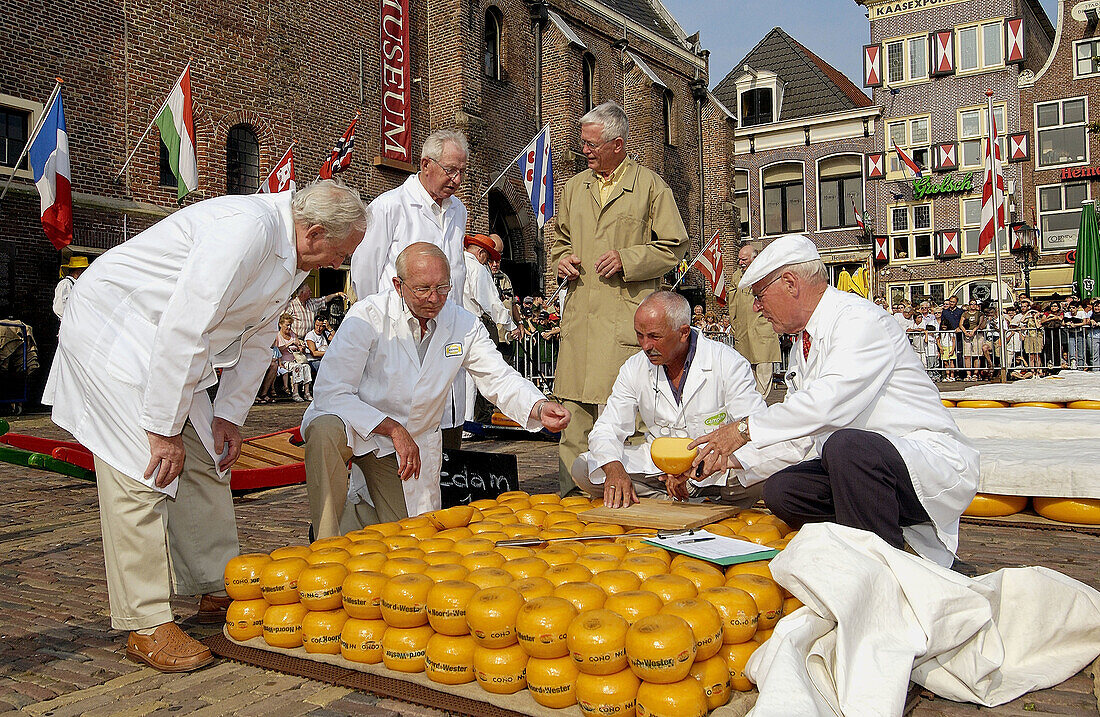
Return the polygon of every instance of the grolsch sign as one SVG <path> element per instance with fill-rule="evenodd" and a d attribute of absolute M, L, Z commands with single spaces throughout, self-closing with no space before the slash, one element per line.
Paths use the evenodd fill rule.
<path fill-rule="evenodd" d="M 380 34 L 381 42 L 381 153 L 384 158 L 407 163 L 411 162 L 411 105 L 409 49 L 409 0 L 381 0 Z"/>
<path fill-rule="evenodd" d="M 936 183 L 932 177 L 924 177 L 913 180 L 912 184 L 914 195 L 914 200 L 918 201 L 939 194 L 969 193 L 974 190 L 974 171 L 962 175 L 951 175 Z"/>

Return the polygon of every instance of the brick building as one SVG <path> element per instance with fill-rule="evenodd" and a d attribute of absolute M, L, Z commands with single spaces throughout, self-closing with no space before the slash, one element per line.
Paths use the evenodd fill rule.
<path fill-rule="evenodd" d="M 334 142 L 360 109 L 353 164 L 342 176 L 369 198 L 400 184 L 414 168 L 423 138 L 433 129 L 452 126 L 465 130 L 471 141 L 470 171 L 459 194 L 469 209 L 469 230 L 493 228 L 506 237 L 505 267 L 521 294 L 539 292 L 551 275 L 546 259 L 553 225 L 540 238 L 517 168 L 486 193 L 487 187 L 546 121 L 550 123 L 557 188 L 584 165 L 576 121 L 590 106 L 611 98 L 625 105 L 632 123 L 628 151 L 669 181 L 693 238 L 717 228 L 731 232 L 730 178 L 726 162 L 731 119 L 706 91 L 708 52 L 684 32 L 658 0 L 475 0 L 471 3 L 413 0 L 400 20 L 408 31 L 408 65 L 404 68 L 411 139 L 410 164 L 383 153 L 381 11 L 401 12 L 401 0 L 351 5 L 322 0 L 306 12 L 287 2 L 211 2 L 186 6 L 141 1 L 124 4 L 68 4 L 45 16 L 30 5 L 14 5 L 0 32 L 6 50 L 0 61 L 0 164 L 11 168 L 41 113 L 55 76 L 63 77 L 74 190 L 74 251 L 94 256 L 149 226 L 179 206 L 155 127 L 118 181 L 114 178 L 190 57 L 200 186 L 183 204 L 231 192 L 252 192 L 294 139 L 299 183 L 311 181 Z M 15 316 L 35 327 L 45 368 L 51 361 L 57 326 L 49 306 L 62 257 L 46 240 L 39 223 L 38 199 L 24 164 L 0 210 L 0 317 Z M 322 291 L 341 289 L 343 277 L 337 271 L 319 276 Z"/>
<path fill-rule="evenodd" d="M 772 29 L 715 88 L 714 95 L 740 119 L 735 134 L 735 203 L 738 209 L 740 236 L 767 241 L 786 233 L 803 233 L 816 243 L 835 283 L 842 271 L 854 272 L 860 265 L 869 268 L 870 243 L 856 223 L 855 209 L 864 207 L 863 156 L 872 150 L 881 110 L 845 76 L 779 28 Z"/>
<path fill-rule="evenodd" d="M 1025 158 L 1021 163 L 1023 204 L 1026 209 L 1020 220 L 1040 230 L 1037 243 L 1038 265 L 1030 271 L 1030 282 L 1033 294 L 1071 293 L 1073 267 L 1068 253 L 1076 247 L 1081 201 L 1099 198 L 1094 184 L 1100 177 L 1100 143 L 1091 113 L 1100 107 L 1100 31 L 1097 26 L 1100 2 L 1064 0 L 1059 5 L 1054 46 L 1043 64 L 1035 73 L 1024 73 L 1020 81 L 1022 141 L 1014 147 Z"/>
<path fill-rule="evenodd" d="M 866 157 L 868 219 L 875 235 L 875 255 L 880 265 L 878 284 L 893 304 L 904 298 L 928 296 L 937 301 L 954 294 L 964 300 L 989 298 L 995 275 L 993 248 L 978 252 L 983 174 L 983 138 L 987 136 L 986 90 L 991 90 L 1003 153 L 1007 138 L 1019 137 L 1022 129 L 1018 81 L 1042 67 L 1053 41 L 1054 30 L 1037 0 L 947 0 L 912 2 L 889 0 L 855 0 L 866 8 L 870 24 L 870 44 L 863 46 L 864 86 L 873 88 L 872 100 L 883 109 L 882 121 L 875 135 L 875 150 Z M 1020 217 L 1025 208 L 1020 157 L 1009 157 L 1004 166 L 1011 219 Z M 1002 252 L 1003 291 L 1022 285 L 1020 267 L 1007 251 Z M 915 183 L 892 149 L 895 143 L 926 170 L 923 183 Z"/>

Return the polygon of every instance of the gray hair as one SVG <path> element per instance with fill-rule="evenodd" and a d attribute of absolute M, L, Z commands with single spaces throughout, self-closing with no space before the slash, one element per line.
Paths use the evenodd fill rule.
<path fill-rule="evenodd" d="M 369 210 L 361 199 L 358 191 L 332 179 L 324 179 L 312 183 L 294 194 L 291 204 L 292 215 L 296 223 L 302 223 L 308 226 L 319 225 L 325 230 L 325 238 L 330 243 L 335 244 L 354 234 L 363 234 L 369 222 Z"/>
<path fill-rule="evenodd" d="M 754 258 L 759 254 L 759 251 L 755 245 L 751 242 L 743 242 L 737 251 L 739 255 L 741 250 L 747 249 L 751 251 L 751 257 Z"/>
<path fill-rule="evenodd" d="M 821 259 L 811 260 L 811 261 L 792 264 L 782 268 L 782 271 L 791 271 L 791 272 L 812 284 L 822 284 L 828 282 L 828 274 L 825 265 Z"/>
<path fill-rule="evenodd" d="M 606 142 L 621 137 L 625 140 L 628 135 L 628 118 L 623 108 L 613 101 L 607 101 L 597 106 L 580 118 L 580 125 L 598 124 L 602 125 L 601 140 Z"/>
<path fill-rule="evenodd" d="M 408 263 L 414 258 L 422 256 L 438 258 L 447 269 L 448 278 L 450 278 L 450 266 L 448 258 L 444 252 L 437 246 L 428 242 L 416 242 L 409 245 L 399 253 L 395 261 L 395 273 L 403 283 L 407 277 Z"/>
<path fill-rule="evenodd" d="M 639 306 L 639 310 L 644 308 L 653 311 L 659 311 L 663 313 L 666 319 L 668 327 L 673 330 L 677 330 L 684 326 L 690 326 L 692 310 L 688 300 L 680 294 L 663 290 L 659 290 L 652 293 L 643 300 Z"/>
<path fill-rule="evenodd" d="M 469 146 L 467 138 L 461 131 L 450 129 L 440 129 L 431 133 L 424 141 L 421 152 L 421 159 L 429 158 L 440 162 L 444 150 L 445 144 L 449 142 L 459 148 L 468 159 L 469 155 Z"/>

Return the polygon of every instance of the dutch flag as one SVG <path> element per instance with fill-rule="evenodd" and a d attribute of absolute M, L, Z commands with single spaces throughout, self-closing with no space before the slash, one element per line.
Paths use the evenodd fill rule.
<path fill-rule="evenodd" d="M 36 187 L 40 195 L 41 219 L 44 230 L 51 243 L 59 250 L 71 243 L 73 236 L 73 220 L 68 139 L 61 95 L 59 91 L 29 149 L 28 153 Z"/>
<path fill-rule="evenodd" d="M 548 219 L 554 215 L 553 171 L 550 147 L 549 124 L 547 124 L 531 142 L 517 161 L 518 166 L 523 174 L 524 181 L 539 228 L 542 228 Z"/>

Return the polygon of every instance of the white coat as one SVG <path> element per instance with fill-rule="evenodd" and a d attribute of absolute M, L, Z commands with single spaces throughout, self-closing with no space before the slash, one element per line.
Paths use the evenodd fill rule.
<path fill-rule="evenodd" d="M 392 278 L 396 277 L 395 262 L 401 251 L 412 243 L 427 242 L 438 246 L 448 258 L 452 288 L 449 300 L 459 305 L 466 274 L 463 243 L 467 220 L 467 211 L 461 200 L 453 196 L 446 200 L 441 213 L 441 224 L 437 222 L 433 209 L 434 202 L 420 181 L 419 174 L 413 174 L 401 185 L 378 196 L 369 206 L 371 217 L 363 240 L 354 253 L 350 263 L 352 288 L 359 299 L 392 289 Z M 454 394 L 448 403 L 443 419 L 443 428 L 461 426 L 464 422 L 464 381 L 459 377 L 454 386 Z"/>
<path fill-rule="evenodd" d="M 895 446 L 908 468 L 917 496 L 933 523 L 902 528 L 905 538 L 919 554 L 948 567 L 958 544 L 959 517 L 974 497 L 978 478 L 979 456 L 959 431 L 901 327 L 888 313 L 867 300 L 829 287 L 805 327 L 811 338 L 808 358 L 804 358 L 799 339 L 792 348 L 787 376 L 788 393 L 784 401 L 748 418 L 751 442 L 733 453 L 746 470 L 742 481 L 746 486 L 764 479 L 781 468 L 818 456 L 825 441 L 837 430 L 851 428 L 880 433 Z"/>
<path fill-rule="evenodd" d="M 450 386 L 463 368 L 470 372 L 478 389 L 512 419 L 534 432 L 542 426 L 529 418 L 532 407 L 545 396 L 532 384 L 506 364 L 480 320 L 448 300 L 437 317 L 422 364 L 409 320 L 415 320 L 396 290 L 392 288 L 356 302 L 342 322 L 327 351 L 314 385 L 314 400 L 303 415 L 303 430 L 320 415 L 336 415 L 346 424 L 348 445 L 356 457 L 372 453 L 379 457 L 395 453 L 391 439 L 371 433 L 387 416 L 407 428 L 420 450 L 421 468 L 419 477 L 402 482 L 408 515 L 412 516 L 441 508 L 439 474 L 442 461 L 441 418 L 449 398 Z"/>
<path fill-rule="evenodd" d="M 83 274 L 71 293 L 61 324 L 59 344 L 42 400 L 53 407 L 53 420 L 112 467 L 152 487 L 142 476 L 151 458 L 146 431 L 168 436 L 179 435 L 189 417 L 208 451 L 214 456 L 211 422 L 216 416 L 242 426 L 270 360 L 277 320 L 295 286 L 306 277 L 298 268 L 290 191 L 285 193 L 218 197 L 186 207 L 97 259 Z M 219 383 L 217 398 L 212 405 L 205 389 Z M 162 490 L 174 496 L 178 480 Z"/>
<path fill-rule="evenodd" d="M 621 461 L 628 474 L 660 475 L 650 456 L 650 446 L 656 438 L 664 436 L 698 438 L 723 424 L 737 421 L 750 414 L 765 409 L 765 403 L 755 388 L 755 379 L 748 361 L 729 346 L 706 338 L 698 330 L 692 329 L 696 344 L 695 354 L 688 370 L 681 403 L 677 405 L 664 368 L 652 364 L 643 351 L 634 354 L 621 367 L 606 405 L 589 434 L 587 457 L 589 473 L 594 482 L 602 482 L 602 473 L 592 475 L 595 470 L 613 461 Z M 646 425 L 646 442 L 641 446 L 627 447 L 624 442 L 635 432 L 637 415 Z M 720 472 L 699 481 L 691 480 L 694 485 L 725 485 L 728 478 L 727 472 Z"/>
<path fill-rule="evenodd" d="M 510 312 L 501 299 L 499 291 L 489 269 L 468 252 L 463 251 L 466 277 L 462 295 L 462 303 L 464 308 L 479 319 L 485 314 L 496 324 L 504 327 L 504 331 L 511 331 L 517 328 Z M 473 419 L 477 391 L 471 376 L 463 371 L 465 383 L 465 419 Z"/>

